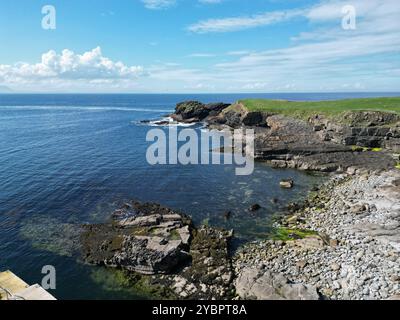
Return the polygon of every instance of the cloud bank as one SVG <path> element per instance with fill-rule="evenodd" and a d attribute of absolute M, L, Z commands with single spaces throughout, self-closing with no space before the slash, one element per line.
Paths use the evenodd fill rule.
<path fill-rule="evenodd" d="M 118 82 L 134 81 L 139 77 L 144 75 L 143 67 L 139 66 L 128 66 L 121 62 L 115 62 L 103 55 L 100 46 L 90 51 L 79 54 L 75 54 L 73 51 L 66 49 L 59 54 L 53 50 L 51 50 L 43 54 L 40 62 L 32 64 L 21 62 L 11 65 L 0 65 L 0 82 L 28 87 L 46 84 L 57 85 L 63 85 L 80 84 L 85 86 L 89 83 L 94 84 L 118 84 Z"/>

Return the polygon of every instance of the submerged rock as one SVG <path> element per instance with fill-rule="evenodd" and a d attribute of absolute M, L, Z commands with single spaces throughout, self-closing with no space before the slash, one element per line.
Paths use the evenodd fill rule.
<path fill-rule="evenodd" d="M 282 180 L 280 183 L 280 187 L 286 189 L 290 189 L 294 187 L 294 181 L 291 179 L 285 179 L 287 180 Z"/>
<path fill-rule="evenodd" d="M 249 209 L 250 212 L 255 212 L 261 209 L 261 206 L 259 204 L 256 204 L 252 205 Z"/>
<path fill-rule="evenodd" d="M 63 222 L 51 216 L 46 216 L 36 215 L 22 223 L 20 230 L 20 236 L 24 239 L 28 240 L 34 248 L 47 251 L 63 256 L 72 257 L 79 253 L 80 247 L 80 243 L 79 239 L 82 229 L 78 224 Z"/>

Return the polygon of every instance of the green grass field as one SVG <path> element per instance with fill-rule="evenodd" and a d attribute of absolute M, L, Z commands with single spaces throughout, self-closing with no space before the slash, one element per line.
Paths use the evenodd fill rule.
<path fill-rule="evenodd" d="M 394 112 L 400 114 L 400 97 L 392 97 L 388 98 L 375 98 L 353 99 L 330 101 L 302 102 L 279 100 L 255 99 L 239 100 L 249 111 L 262 111 L 281 114 L 304 119 L 316 114 L 321 114 L 330 117 L 335 117 L 349 111 L 377 111 Z"/>

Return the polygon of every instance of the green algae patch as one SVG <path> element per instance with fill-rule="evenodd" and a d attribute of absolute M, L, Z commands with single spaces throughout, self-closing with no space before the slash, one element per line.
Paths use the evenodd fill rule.
<path fill-rule="evenodd" d="M 176 296 L 169 287 L 160 282 L 159 276 L 147 276 L 116 269 L 98 268 L 96 266 L 90 276 L 93 282 L 101 286 L 104 291 L 112 293 L 117 293 L 130 298 L 150 300 L 154 299 L 157 300 L 169 300 L 176 299 Z"/>
<path fill-rule="evenodd" d="M 357 152 L 382 152 L 383 150 L 383 148 L 372 148 L 357 146 L 352 146 L 352 151 Z"/>
<path fill-rule="evenodd" d="M 315 231 L 302 229 L 293 229 L 281 227 L 275 229 L 272 234 L 272 240 L 290 241 L 299 239 L 303 239 L 308 237 L 317 235 L 319 234 Z"/>

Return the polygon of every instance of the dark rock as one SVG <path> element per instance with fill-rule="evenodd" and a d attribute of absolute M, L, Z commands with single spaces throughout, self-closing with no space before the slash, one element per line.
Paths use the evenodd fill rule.
<path fill-rule="evenodd" d="M 262 207 L 258 204 L 253 204 L 255 205 L 252 205 L 249 209 L 250 212 L 254 212 L 260 210 L 261 208 Z"/>
<path fill-rule="evenodd" d="M 218 116 L 221 112 L 229 106 L 228 104 L 220 103 L 214 103 L 206 105 L 200 102 L 196 101 L 188 101 L 177 104 L 176 109 L 175 115 L 173 118 L 177 119 L 181 119 L 181 121 L 188 122 L 188 121 L 193 122 L 198 122 L 203 120 L 209 116 L 214 117 Z"/>
<path fill-rule="evenodd" d="M 246 114 L 242 120 L 242 123 L 246 126 L 259 126 L 266 127 L 267 125 L 266 118 L 262 112 L 250 112 Z"/>
<path fill-rule="evenodd" d="M 178 103 L 176 107 L 176 114 L 182 116 L 183 120 L 194 118 L 204 119 L 208 114 L 209 112 L 206 108 L 206 107 L 203 103 L 196 101 L 185 101 L 187 102 Z"/>
<path fill-rule="evenodd" d="M 272 198 L 271 201 L 271 203 L 275 204 L 279 203 L 279 199 L 277 198 Z"/>
<path fill-rule="evenodd" d="M 235 111 L 229 111 L 224 114 L 225 124 L 233 128 L 236 128 L 241 127 L 242 123 L 242 118 L 241 114 L 240 114 Z"/>
<path fill-rule="evenodd" d="M 232 214 L 232 212 L 230 211 L 226 211 L 224 214 L 224 218 L 228 220 L 231 218 Z"/>
<path fill-rule="evenodd" d="M 161 126 L 165 126 L 170 124 L 170 122 L 165 120 L 166 121 L 157 121 L 153 123 L 156 125 Z"/>
<path fill-rule="evenodd" d="M 287 210 L 292 213 L 296 212 L 302 209 L 303 207 L 304 206 L 298 203 L 289 203 L 287 207 Z"/>
<path fill-rule="evenodd" d="M 219 114 L 224 110 L 230 106 L 230 104 L 220 103 L 212 103 L 208 104 L 204 107 L 209 111 L 209 115 L 211 116 L 215 116 Z"/>

